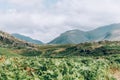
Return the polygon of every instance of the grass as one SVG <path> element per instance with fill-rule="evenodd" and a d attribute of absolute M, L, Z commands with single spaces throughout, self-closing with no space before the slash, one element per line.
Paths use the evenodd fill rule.
<path fill-rule="evenodd" d="M 0 47 L 0 80 L 117 80 L 119 79 L 120 71 L 120 46 L 114 44 L 117 44 L 117 42 L 115 43 L 108 42 L 108 43 L 104 45 L 103 43 L 87 43 L 83 44 L 83 43 L 76 45 L 50 45 L 38 46 L 40 47 L 33 49 L 35 48 L 16 49 L 18 48 L 4 48 Z"/>
<path fill-rule="evenodd" d="M 113 56 L 97 57 L 81 57 L 65 58 L 50 58 L 32 57 L 5 57 L 1 56 L 0 59 L 0 80 L 115 80 L 118 78 L 120 67 L 120 63 L 116 61 L 116 59 L 120 59 L 120 55 L 116 55 L 118 56 L 116 58 L 115 55 L 111 55 Z"/>
<path fill-rule="evenodd" d="M 9 57 L 14 56 L 20 56 L 20 55 L 16 53 L 14 49 L 2 48 L 0 48 L 0 55 L 11 56 Z"/>

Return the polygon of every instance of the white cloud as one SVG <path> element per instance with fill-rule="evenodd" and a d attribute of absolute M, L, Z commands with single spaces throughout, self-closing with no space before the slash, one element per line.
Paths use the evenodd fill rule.
<path fill-rule="evenodd" d="M 42 5 L 43 0 L 5 0 L 8 1 L 10 3 L 15 4 L 13 5 L 24 6 L 30 6 L 37 5 L 39 5 L 37 4 Z"/>
<path fill-rule="evenodd" d="M 24 34 L 43 41 L 46 42 L 47 42 L 53 39 L 59 35 L 59 34 L 64 32 L 65 31 L 73 29 L 79 29 L 84 30 L 88 29 L 89 30 L 97 27 L 103 25 L 115 23 L 119 23 L 120 21 L 120 9 L 119 11 L 120 5 L 120 0 L 78 0 L 57 0 L 56 3 L 51 4 L 53 2 L 49 3 L 52 5 L 48 5 L 48 3 L 44 4 L 44 0 L 4 0 L 0 0 L 0 2 L 4 4 L 4 6 L 0 6 L 0 27 L 1 29 L 11 33 L 19 33 Z M 7 6 L 9 5 L 10 7 L 4 9 L 5 6 Z M 45 1 L 46 3 L 47 1 L 47 0 Z"/>
<path fill-rule="evenodd" d="M 66 0 L 60 0 L 56 5 L 55 7 L 56 11 L 60 14 L 66 14 L 68 16 L 68 20 L 72 20 L 76 22 L 77 21 L 82 25 L 91 25 L 89 26 L 104 25 L 105 23 L 107 24 L 116 22 L 120 22 L 120 20 L 118 20 L 120 17 L 120 9 L 119 11 L 120 5 L 120 1 L 118 0 L 98 0 L 100 1 L 92 0 L 70 0 L 72 1 Z"/>

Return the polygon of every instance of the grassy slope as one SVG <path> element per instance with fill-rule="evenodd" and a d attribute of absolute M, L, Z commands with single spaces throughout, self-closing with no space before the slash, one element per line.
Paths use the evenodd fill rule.
<path fill-rule="evenodd" d="M 100 42 L 96 42 L 86 43 L 88 42 L 75 45 L 74 44 L 64 45 L 44 45 L 34 48 L 19 48 L 21 49 L 17 48 L 0 48 L 1 54 L 5 53 L 3 54 L 5 55 L 10 55 L 10 56 L 14 55 L 18 54 L 16 55 L 29 56 L 34 56 L 49 57 L 66 57 L 81 56 L 105 56 L 113 54 L 120 54 L 120 42 L 116 41 L 113 42 L 109 41 L 104 41 Z"/>
<path fill-rule="evenodd" d="M 11 56 L 20 56 L 17 52 L 16 50 L 12 49 L 4 48 L 0 48 L 0 55 Z"/>
<path fill-rule="evenodd" d="M 75 45 L 70 44 L 72 45 L 52 45 L 40 46 L 39 49 L 40 50 L 42 51 L 42 56 L 47 57 L 68 57 L 72 56 L 70 57 L 77 56 L 104 56 L 114 54 L 120 54 L 120 42 L 118 41 L 113 41 L 115 42 L 109 41 L 103 41 L 99 42 L 95 42 L 87 43 L 88 42 Z"/>

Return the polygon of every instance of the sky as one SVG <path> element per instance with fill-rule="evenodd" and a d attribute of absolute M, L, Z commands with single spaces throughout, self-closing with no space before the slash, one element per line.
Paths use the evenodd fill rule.
<path fill-rule="evenodd" d="M 42 41 L 46 43 L 52 40 L 58 36 L 62 33 L 68 30 L 78 29 L 83 30 L 85 31 L 94 29 L 101 26 L 116 23 L 120 23 L 120 0 L 0 0 L 0 30 L 10 33 L 20 33 L 20 34 L 32 37 L 33 39 L 37 39 Z"/>

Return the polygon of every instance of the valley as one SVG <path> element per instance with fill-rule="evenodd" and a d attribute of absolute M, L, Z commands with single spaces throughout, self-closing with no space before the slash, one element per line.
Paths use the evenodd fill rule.
<path fill-rule="evenodd" d="M 0 0 L 0 80 L 120 80 L 120 0 Z"/>
<path fill-rule="evenodd" d="M 0 34 L 0 80 L 119 80 L 120 64 L 120 41 L 116 40 L 116 41 L 109 40 L 93 41 L 88 41 L 79 43 L 59 44 L 35 44 L 31 42 L 28 42 L 19 38 L 17 38 L 8 33 L 1 31 Z M 115 35 L 117 35 L 116 30 L 114 31 Z M 109 35 L 105 36 L 108 38 Z M 69 33 L 75 33 L 73 32 L 69 31 L 71 32 Z M 27 38 L 29 37 L 25 37 L 23 38 Z M 33 38 L 29 38 L 30 40 Z"/>
<path fill-rule="evenodd" d="M 102 80 L 100 79 L 107 80 L 119 80 L 120 64 L 120 45 L 119 47 L 120 42 L 118 41 L 100 41 L 102 42 L 98 42 L 88 43 L 89 42 L 77 44 L 61 45 L 40 45 L 34 48 L 25 47 L 15 48 L 14 47 L 10 48 L 4 47 L 0 47 L 0 66 L 1 64 L 0 71 L 0 79 L 3 80 L 11 80 L 15 79 L 20 80 L 63 80 Z"/>

